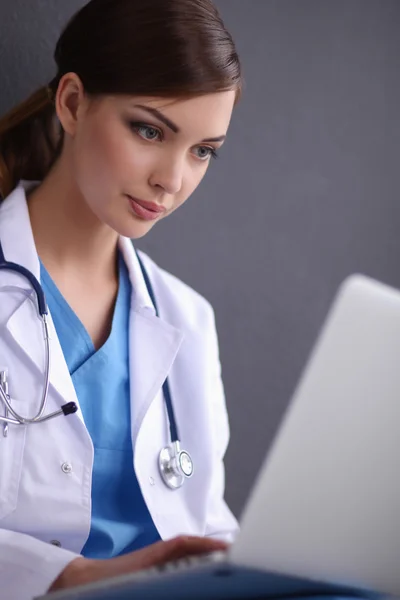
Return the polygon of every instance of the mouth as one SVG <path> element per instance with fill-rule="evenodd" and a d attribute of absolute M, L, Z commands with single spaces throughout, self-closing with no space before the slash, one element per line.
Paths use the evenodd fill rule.
<path fill-rule="evenodd" d="M 136 216 L 144 220 L 149 221 L 155 220 L 159 218 L 162 214 L 166 212 L 166 208 L 157 204 L 145 201 L 138 199 L 126 194 L 127 197 L 130 202 L 131 207 Z"/>

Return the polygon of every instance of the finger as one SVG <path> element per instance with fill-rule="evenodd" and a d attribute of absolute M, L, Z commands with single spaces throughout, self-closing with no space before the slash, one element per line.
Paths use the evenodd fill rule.
<path fill-rule="evenodd" d="M 219 550 L 226 550 L 228 546 L 225 542 L 209 538 L 189 536 L 180 536 L 166 542 L 163 550 L 167 560 L 175 560 L 182 557 L 193 555 L 206 553 Z"/>
<path fill-rule="evenodd" d="M 180 536 L 170 540 L 157 542 L 140 550 L 106 561 L 114 563 L 113 568 L 117 569 L 119 573 L 131 572 L 145 569 L 187 556 L 205 553 L 220 550 L 226 550 L 227 544 L 222 541 L 209 538 L 189 536 Z"/>

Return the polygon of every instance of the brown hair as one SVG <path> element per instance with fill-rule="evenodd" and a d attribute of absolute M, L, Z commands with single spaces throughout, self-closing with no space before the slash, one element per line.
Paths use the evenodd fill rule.
<path fill-rule="evenodd" d="M 53 101 L 61 78 L 65 73 L 74 72 L 80 77 L 86 93 L 93 97 L 110 94 L 145 95 L 174 98 L 188 97 L 229 90 L 236 90 L 236 100 L 240 97 L 242 86 L 240 62 L 231 36 L 211 0 L 92 0 L 72 17 L 58 40 L 54 56 L 58 69 L 57 75 L 48 86 L 44 86 L 0 119 L 0 198 L 8 195 L 21 179 L 43 180 L 62 151 L 63 132 L 57 120 Z"/>

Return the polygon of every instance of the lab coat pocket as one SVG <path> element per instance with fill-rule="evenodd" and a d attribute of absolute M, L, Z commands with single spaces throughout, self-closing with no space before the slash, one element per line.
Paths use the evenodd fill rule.
<path fill-rule="evenodd" d="M 0 520 L 12 512 L 17 506 L 19 487 L 20 484 L 26 433 L 26 426 L 21 426 L 9 425 L 8 434 L 6 438 L 3 433 L 4 432 L 3 423 L 0 423 Z"/>

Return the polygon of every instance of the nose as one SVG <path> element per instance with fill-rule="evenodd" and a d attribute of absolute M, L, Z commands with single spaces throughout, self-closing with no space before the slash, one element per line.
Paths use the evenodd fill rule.
<path fill-rule="evenodd" d="M 155 187 L 161 187 L 167 194 L 174 195 L 179 193 L 182 188 L 184 176 L 184 159 L 180 157 L 176 157 L 170 156 L 163 161 L 156 165 L 150 178 L 150 184 Z"/>

